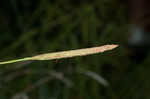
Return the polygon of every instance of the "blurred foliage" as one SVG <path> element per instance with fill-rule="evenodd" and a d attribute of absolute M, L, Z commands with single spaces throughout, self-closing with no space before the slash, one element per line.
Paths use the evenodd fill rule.
<path fill-rule="evenodd" d="M 115 43 L 121 45 L 124 43 L 127 32 L 127 26 L 128 22 L 127 13 L 128 8 L 127 5 L 122 3 L 118 0 L 7 0 L 1 3 L 0 14 L 0 51 L 1 62 L 3 60 L 14 59 L 20 57 L 32 56 L 37 54 L 57 51 L 89 47 Z M 149 64 L 148 60 L 139 65 L 130 61 L 126 55 L 126 51 L 123 45 L 117 49 L 101 54 L 69 59 L 64 59 L 56 61 L 48 61 L 28 62 L 6 65 L 1 66 L 0 71 L 0 95 L 1 99 L 21 99 L 17 97 L 25 97 L 29 99 L 98 99 L 149 99 L 148 94 L 149 91 L 148 86 L 150 81 L 147 77 L 148 82 L 142 83 L 146 80 L 142 77 L 148 76 L 148 72 L 143 72 L 145 68 L 149 70 L 148 64 Z M 81 70 L 88 70 L 96 73 L 108 81 L 110 85 L 106 87 L 87 76 L 83 75 L 79 72 Z M 146 66 L 144 68 L 140 66 Z"/>

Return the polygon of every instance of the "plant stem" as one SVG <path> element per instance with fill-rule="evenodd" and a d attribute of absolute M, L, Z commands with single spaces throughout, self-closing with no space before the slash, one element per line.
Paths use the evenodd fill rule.
<path fill-rule="evenodd" d="M 26 58 L 20 59 L 12 60 L 4 62 L 0 62 L 0 65 L 5 64 L 13 63 L 18 62 L 27 61 L 32 59 L 29 57 Z"/>

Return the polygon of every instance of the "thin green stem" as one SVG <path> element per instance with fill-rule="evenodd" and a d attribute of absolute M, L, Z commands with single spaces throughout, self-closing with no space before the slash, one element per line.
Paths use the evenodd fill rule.
<path fill-rule="evenodd" d="M 0 62 L 0 66 L 2 64 L 6 64 L 18 62 L 31 60 L 31 58 L 29 57 L 26 58 L 13 60 L 2 62 Z"/>

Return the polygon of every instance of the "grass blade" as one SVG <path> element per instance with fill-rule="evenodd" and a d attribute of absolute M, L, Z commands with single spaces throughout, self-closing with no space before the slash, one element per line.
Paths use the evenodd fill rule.
<path fill-rule="evenodd" d="M 6 64 L 18 62 L 32 60 L 51 60 L 58 59 L 67 58 L 80 56 L 84 56 L 93 54 L 102 53 L 105 51 L 111 50 L 119 46 L 115 44 L 111 44 L 113 45 L 106 45 L 97 47 L 87 48 L 74 50 L 64 51 L 51 53 L 41 54 L 36 56 L 24 58 L 20 59 L 12 60 L 4 62 L 0 62 L 0 64 Z"/>

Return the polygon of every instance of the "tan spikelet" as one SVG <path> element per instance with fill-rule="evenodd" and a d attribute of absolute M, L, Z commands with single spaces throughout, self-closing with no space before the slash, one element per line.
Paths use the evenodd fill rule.
<path fill-rule="evenodd" d="M 59 52 L 49 53 L 39 55 L 31 57 L 31 60 L 51 60 L 55 59 L 68 58 L 78 56 L 83 56 L 92 54 L 101 53 L 105 51 L 114 49 L 115 48 L 119 46 L 115 44 L 111 44 L 113 45 L 106 45 L 97 47 L 87 48 L 74 50 L 64 51 Z"/>

